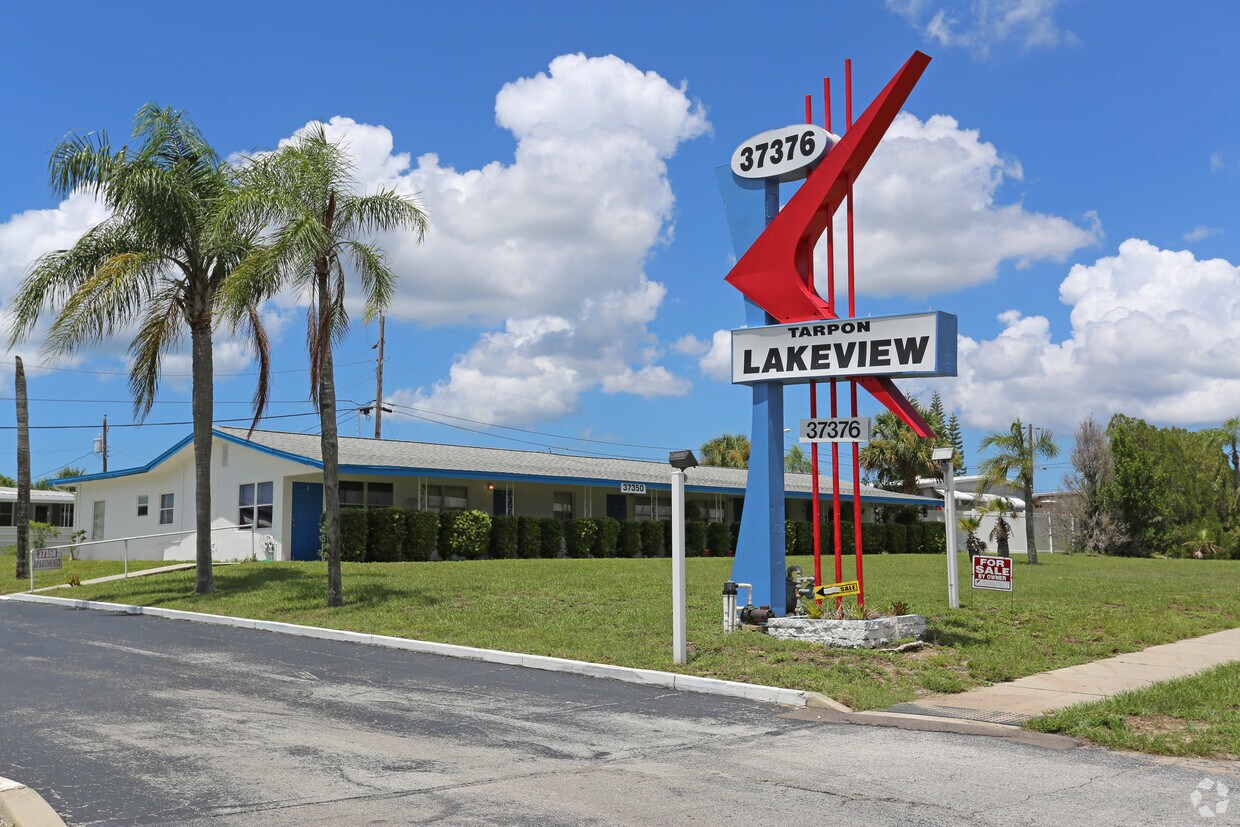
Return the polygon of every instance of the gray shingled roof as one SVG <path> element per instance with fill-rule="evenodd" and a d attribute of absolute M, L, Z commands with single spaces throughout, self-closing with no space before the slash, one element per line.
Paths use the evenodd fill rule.
<path fill-rule="evenodd" d="M 589 484 L 613 484 L 633 482 L 666 488 L 669 484 L 669 465 L 659 462 L 417 442 L 348 437 L 339 437 L 339 462 L 343 473 L 382 473 L 385 469 L 422 472 L 429 476 L 545 480 L 569 480 Z M 249 442 L 278 453 L 300 457 L 321 466 L 320 440 L 319 435 L 255 430 Z M 747 476 L 746 470 L 703 466 L 687 471 L 688 490 L 706 490 L 743 494 Z M 862 486 L 862 501 L 926 505 L 939 504 L 939 500 Z M 812 495 L 812 475 L 787 473 L 785 477 L 786 493 Z M 215 430 L 239 441 L 246 441 L 246 429 L 221 427 Z M 831 494 L 831 477 L 820 475 L 820 493 Z M 851 495 L 851 485 L 843 480 L 840 494 Z"/>

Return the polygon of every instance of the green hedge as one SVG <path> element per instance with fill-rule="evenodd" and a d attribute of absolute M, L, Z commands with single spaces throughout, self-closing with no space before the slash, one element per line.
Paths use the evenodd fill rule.
<path fill-rule="evenodd" d="M 455 512 L 447 546 L 451 554 L 469 560 L 479 560 L 486 554 L 489 544 L 491 525 L 491 516 L 477 509 L 460 512 Z"/>
<path fill-rule="evenodd" d="M 349 562 L 361 562 L 365 556 L 368 537 L 368 523 L 366 510 L 359 508 L 347 508 L 340 511 L 341 524 L 341 560 Z"/>
<path fill-rule="evenodd" d="M 401 560 L 401 551 L 406 532 L 404 512 L 396 508 L 375 508 L 366 510 L 367 534 L 367 545 L 364 559 L 371 562 L 397 562 Z"/>
<path fill-rule="evenodd" d="M 589 556 L 599 529 L 592 519 L 581 518 L 565 521 L 564 528 L 566 555 L 571 558 L 584 558 Z"/>
<path fill-rule="evenodd" d="M 640 525 L 642 548 L 642 553 L 647 557 L 660 557 L 665 556 L 664 534 L 664 527 L 662 521 L 641 521 L 637 524 Z"/>
<path fill-rule="evenodd" d="M 540 523 L 540 556 L 546 558 L 560 558 L 564 540 L 564 522 L 556 518 L 541 518 Z"/>
<path fill-rule="evenodd" d="M 707 527 L 706 553 L 710 556 L 719 557 L 732 555 L 733 551 L 731 531 L 729 525 L 725 523 L 709 523 Z"/>
<path fill-rule="evenodd" d="M 591 552 L 592 556 L 607 558 L 616 556 L 621 528 L 621 523 L 616 519 L 609 517 L 593 518 L 597 529 Z"/>
<path fill-rule="evenodd" d="M 622 557 L 634 558 L 642 556 L 642 527 L 645 523 L 633 521 L 625 521 L 620 523 L 618 550 L 618 555 Z"/>
<path fill-rule="evenodd" d="M 699 557 L 704 555 L 707 539 L 707 524 L 703 522 L 691 521 L 686 524 L 686 556 L 693 557 Z"/>
<path fill-rule="evenodd" d="M 402 555 L 405 560 L 420 562 L 431 561 L 437 546 L 439 527 L 439 513 L 431 511 L 411 511 L 405 513 L 405 523 L 406 535 Z"/>
<path fill-rule="evenodd" d="M 511 559 L 517 557 L 518 541 L 518 523 L 517 518 L 509 515 L 497 515 L 492 518 L 489 549 L 491 557 L 497 559 Z"/>
<path fill-rule="evenodd" d="M 457 520 L 462 512 L 451 511 L 439 513 L 437 546 L 441 559 L 446 560 L 452 559 L 450 540 Z"/>
<path fill-rule="evenodd" d="M 530 559 L 539 557 L 542 542 L 541 525 L 541 518 L 528 516 L 518 517 L 518 553 L 521 558 Z"/>

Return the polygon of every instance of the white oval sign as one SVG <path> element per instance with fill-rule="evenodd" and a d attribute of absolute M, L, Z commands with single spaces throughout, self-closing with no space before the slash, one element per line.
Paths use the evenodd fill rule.
<path fill-rule="evenodd" d="M 808 172 L 839 139 L 821 127 L 810 124 L 800 124 L 763 132 L 745 141 L 734 151 L 731 161 L 731 171 L 741 178 L 758 179 L 775 178 L 782 183 L 806 177 Z"/>

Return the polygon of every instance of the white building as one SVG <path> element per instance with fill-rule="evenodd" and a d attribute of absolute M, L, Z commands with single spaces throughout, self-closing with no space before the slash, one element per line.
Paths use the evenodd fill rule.
<path fill-rule="evenodd" d="M 608 516 L 623 520 L 670 519 L 670 468 L 665 463 L 423 443 L 340 437 L 339 452 L 342 507 L 446 510 L 479 509 L 488 513 L 563 518 Z M 276 560 L 317 560 L 323 497 L 319 435 L 256 430 L 248 440 L 244 429 L 215 428 L 211 475 L 213 543 L 217 560 L 263 557 L 268 544 Z M 81 548 L 86 559 L 194 559 L 194 469 L 192 440 L 189 436 L 144 466 L 64 480 L 77 485 L 76 527 L 87 531 L 87 540 L 114 540 Z M 701 466 L 688 472 L 687 508 L 705 521 L 738 522 L 742 510 L 746 471 Z M 933 509 L 935 500 L 862 487 L 863 520 L 872 521 L 875 506 L 916 505 Z M 786 503 L 788 519 L 808 519 L 812 481 L 809 474 L 787 474 Z M 647 489 L 644 495 L 621 493 L 620 483 L 640 483 Z M 821 480 L 821 495 L 830 509 L 830 477 Z M 841 483 L 841 495 L 851 510 L 852 486 Z"/>
<path fill-rule="evenodd" d="M 981 518 L 981 525 L 975 536 L 987 544 L 987 553 L 997 553 L 997 544 L 989 537 L 997 521 L 996 515 L 981 513 L 976 506 L 1002 498 L 1008 500 L 1014 509 L 1003 518 L 1009 523 L 1009 553 L 1027 553 L 1028 549 L 1025 526 L 1027 510 L 1022 488 L 1016 482 L 1009 480 L 1003 484 L 986 488 L 984 493 L 980 492 L 984 478 L 982 475 L 962 475 L 954 478 L 957 517 L 969 516 Z M 923 495 L 936 497 L 940 502 L 933 518 L 941 522 L 945 519 L 945 513 L 941 508 L 945 495 L 944 481 L 933 478 L 922 478 L 917 480 L 919 491 Z M 1035 530 L 1040 541 L 1038 547 L 1041 552 L 1054 551 L 1046 547 L 1046 532 L 1044 527 L 1039 530 L 1035 517 Z M 963 551 L 966 547 L 964 532 L 957 527 L 957 548 Z"/>
<path fill-rule="evenodd" d="M 52 538 L 67 542 L 75 522 L 75 497 L 74 492 L 31 488 L 29 520 L 49 524 L 54 528 Z M 13 487 L 0 487 L 0 546 L 7 546 L 16 544 L 16 513 L 17 489 Z"/>

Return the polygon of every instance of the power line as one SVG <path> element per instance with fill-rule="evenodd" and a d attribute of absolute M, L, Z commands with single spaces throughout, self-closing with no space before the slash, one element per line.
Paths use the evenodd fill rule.
<path fill-rule="evenodd" d="M 655 446 L 620 442 L 616 441 L 572 436 L 526 429 L 446 414 L 427 409 L 388 402 L 384 404 L 406 411 L 413 411 L 430 415 L 491 427 L 535 435 L 568 440 L 653 450 L 665 450 L 667 446 Z M 447 425 L 451 423 L 439 423 Z"/>
<path fill-rule="evenodd" d="M 179 421 L 144 423 L 133 423 L 109 425 L 109 429 L 122 428 L 135 428 L 169 426 L 191 426 L 195 424 L 192 420 L 188 421 Z M 99 423 L 94 423 L 87 425 L 57 425 L 29 426 L 31 430 L 67 430 L 98 429 Z M 266 416 L 261 421 L 269 419 L 279 419 L 312 416 L 318 416 L 316 411 Z M 253 421 L 252 417 L 213 420 L 211 424 L 236 423 L 248 423 Z M 17 425 L 10 426 L 0 426 L 0 430 L 15 430 Z M 352 411 L 357 409 L 348 409 Z"/>
<path fill-rule="evenodd" d="M 29 371 L 34 369 L 94 375 L 121 376 L 130 376 L 128 371 L 91 370 L 39 364 L 28 366 Z M 258 370 L 233 373 L 213 373 L 213 378 L 229 378 L 258 375 Z M 270 374 L 307 373 L 309 368 L 274 370 Z M 193 373 L 173 373 L 160 371 L 160 377 L 192 377 Z M 369 364 L 369 360 L 341 363 L 335 367 L 344 367 L 362 364 Z"/>

